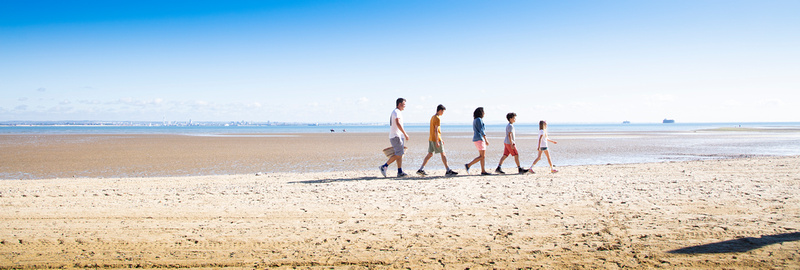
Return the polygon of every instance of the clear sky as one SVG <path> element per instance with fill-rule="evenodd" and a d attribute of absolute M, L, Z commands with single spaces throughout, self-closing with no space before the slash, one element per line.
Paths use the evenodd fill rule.
<path fill-rule="evenodd" d="M 565 123 L 659 122 L 666 117 L 682 122 L 800 121 L 800 1 L 642 0 L 626 1 L 476 1 L 472 0 L 250 1 L 81 1 L 0 0 L 0 121 L 19 120 L 265 121 L 308 122 L 387 122 L 396 98 L 407 98 L 406 123 L 427 123 L 439 103 L 448 107 L 443 122 L 468 123 L 476 106 L 486 107 L 486 123 L 503 123 L 506 112 L 517 112 L 519 123 L 534 123 L 541 119 Z"/>

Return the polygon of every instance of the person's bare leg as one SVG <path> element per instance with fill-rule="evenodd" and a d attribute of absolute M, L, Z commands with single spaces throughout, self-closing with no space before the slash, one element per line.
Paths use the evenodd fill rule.
<path fill-rule="evenodd" d="M 485 166 L 485 150 L 481 150 L 480 153 L 480 162 L 482 173 L 486 173 Z"/>
<path fill-rule="evenodd" d="M 541 158 L 542 152 L 544 151 L 539 150 L 538 153 L 537 157 L 533 162 L 530 168 L 529 167 L 529 172 L 534 173 L 533 169 L 535 165 Z"/>
<path fill-rule="evenodd" d="M 447 170 L 449 170 L 449 166 L 448 165 L 446 156 L 444 152 L 441 153 L 441 158 L 443 163 Z"/>
<path fill-rule="evenodd" d="M 541 158 L 542 152 L 544 152 L 540 150 L 538 153 L 537 157 L 533 162 L 531 166 L 531 170 L 535 165 Z"/>
<path fill-rule="evenodd" d="M 550 168 L 551 172 L 554 172 L 553 166 L 549 152 L 549 150 L 546 150 L 544 151 L 548 161 Z"/>
<path fill-rule="evenodd" d="M 388 165 L 389 165 L 396 161 L 398 156 L 397 155 L 393 155 L 393 157 L 392 155 L 386 163 Z"/>
<path fill-rule="evenodd" d="M 422 164 L 421 168 L 424 168 L 425 167 L 427 163 L 433 155 L 433 153 L 428 153 L 424 159 Z"/>
<path fill-rule="evenodd" d="M 503 155 L 500 160 L 498 166 L 498 168 L 501 167 L 504 161 L 508 156 L 507 155 Z"/>
<path fill-rule="evenodd" d="M 402 165 L 403 155 L 400 155 L 397 159 L 397 167 L 398 169 L 402 169 Z"/>

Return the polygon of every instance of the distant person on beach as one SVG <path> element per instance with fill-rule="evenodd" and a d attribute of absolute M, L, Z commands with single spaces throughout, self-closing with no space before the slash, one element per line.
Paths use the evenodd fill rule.
<path fill-rule="evenodd" d="M 417 172 L 418 175 L 423 176 L 429 175 L 424 170 L 425 166 L 434 153 L 438 153 L 441 154 L 441 158 L 444 165 L 447 170 L 445 174 L 447 176 L 457 175 L 458 173 L 450 169 L 447 162 L 446 156 L 443 149 L 443 141 L 441 133 L 441 117 L 446 110 L 445 106 L 439 104 L 437 108 L 436 114 L 433 115 L 430 121 L 430 129 L 429 142 L 428 155 L 425 157 L 421 167 Z"/>
<path fill-rule="evenodd" d="M 396 107 L 392 112 L 390 118 L 390 142 L 394 151 L 394 153 L 385 164 L 380 166 L 379 168 L 383 176 L 387 178 L 387 171 L 389 164 L 390 164 L 396 161 L 398 170 L 397 177 L 404 177 L 408 175 L 402 171 L 402 161 L 405 147 L 404 145 L 407 140 L 409 140 L 409 136 L 404 129 L 403 122 L 402 112 L 406 106 L 406 101 L 403 97 L 396 100 Z"/>
<path fill-rule="evenodd" d="M 557 142 L 549 139 L 547 128 L 547 122 L 543 120 L 539 122 L 538 155 L 534 161 L 530 169 L 530 173 L 534 173 L 533 168 L 536 164 L 541 158 L 543 151 L 547 157 L 550 168 L 552 174 L 558 172 L 553 166 L 549 152 L 548 147 L 548 141 L 557 144 Z"/>
<path fill-rule="evenodd" d="M 518 169 L 518 173 L 522 174 L 526 172 L 520 165 L 518 150 L 517 150 L 515 142 L 515 128 L 513 124 L 516 122 L 516 113 L 511 112 L 506 115 L 506 117 L 509 123 L 508 123 L 505 130 L 504 151 L 503 155 L 500 160 L 495 172 L 499 174 L 506 174 L 501 168 L 504 161 L 509 155 L 513 156 L 515 160 Z"/>
<path fill-rule="evenodd" d="M 465 165 L 467 173 L 468 175 L 470 167 L 476 163 L 480 162 L 481 168 L 481 175 L 491 175 L 491 173 L 486 172 L 485 167 L 485 153 L 486 149 L 489 144 L 486 138 L 485 131 L 485 125 L 482 119 L 485 115 L 483 107 L 478 107 L 473 114 L 474 119 L 473 122 L 473 129 L 474 133 L 473 138 L 473 142 L 478 150 L 479 152 L 479 156 L 469 163 Z"/>

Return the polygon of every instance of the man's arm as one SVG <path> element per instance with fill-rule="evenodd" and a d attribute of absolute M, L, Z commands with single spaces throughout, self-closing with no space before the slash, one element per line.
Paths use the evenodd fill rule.
<path fill-rule="evenodd" d="M 398 128 L 404 135 L 406 140 L 408 140 L 410 139 L 405 130 L 404 129 L 403 125 L 401 125 L 399 118 L 395 118 L 395 121 Z"/>

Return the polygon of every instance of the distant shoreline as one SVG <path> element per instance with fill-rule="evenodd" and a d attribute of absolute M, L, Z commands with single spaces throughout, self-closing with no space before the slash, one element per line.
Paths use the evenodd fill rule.
<path fill-rule="evenodd" d="M 74 125 L 58 124 L 37 125 L 31 124 L 17 124 L 11 125 L 0 124 L 0 134 L 204 134 L 208 135 L 229 134 L 284 133 L 337 133 L 341 132 L 360 133 L 388 133 L 388 126 L 384 124 L 373 123 L 331 124 L 287 124 L 251 125 L 218 123 L 213 125 L 198 124 L 184 125 L 180 124 L 170 125 L 159 124 L 155 125 L 89 124 Z M 549 127 L 551 133 L 574 132 L 611 132 L 692 131 L 727 130 L 732 128 L 777 129 L 783 130 L 800 129 L 800 122 L 754 122 L 752 123 L 681 123 L 673 124 L 651 123 L 635 123 L 631 124 L 611 123 L 578 124 L 562 123 L 551 123 Z M 444 132 L 471 132 L 471 123 L 443 123 Z M 538 125 L 531 123 L 515 123 L 519 133 L 538 133 Z M 408 123 L 406 128 L 411 132 L 428 132 L 429 127 L 427 123 Z M 486 130 L 504 130 L 506 123 L 489 123 Z"/>

